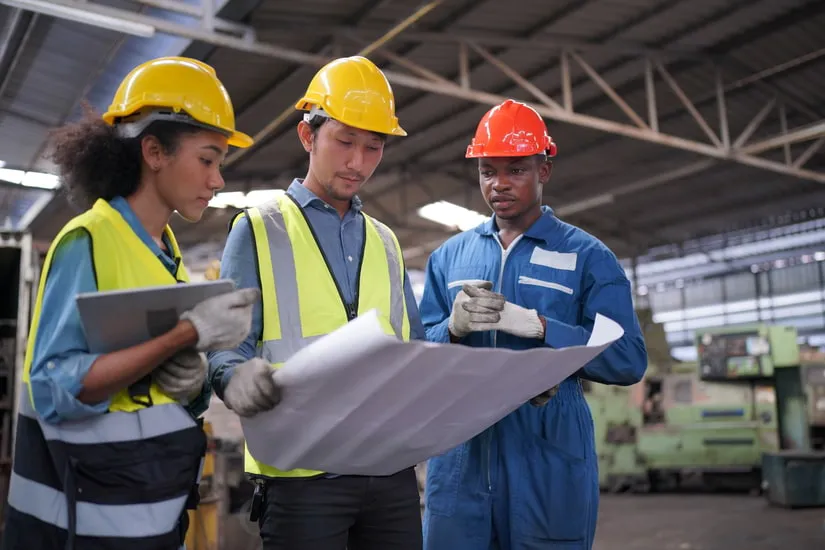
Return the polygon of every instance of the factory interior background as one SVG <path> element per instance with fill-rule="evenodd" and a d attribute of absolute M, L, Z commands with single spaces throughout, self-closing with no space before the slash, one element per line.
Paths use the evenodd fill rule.
<path fill-rule="evenodd" d="M 365 209 L 397 234 L 417 299 L 422 295 L 427 258 L 446 239 L 479 224 L 491 215 L 479 191 L 477 167 L 463 155 L 479 119 L 491 106 L 511 97 L 530 104 L 542 115 L 559 150 L 543 200 L 558 217 L 598 237 L 622 260 L 650 354 L 646 378 L 631 387 L 585 386 L 596 432 L 602 494 L 596 550 L 812 550 L 825 548 L 825 101 L 825 2 L 819 0 L 451 0 L 428 2 L 377 0 L 0 0 L 0 437 L 0 490 L 5 504 L 13 443 L 15 395 L 35 289 L 46 250 L 62 226 L 76 214 L 47 155 L 50 130 L 81 116 L 83 102 L 103 113 L 122 78 L 135 66 L 154 57 L 183 54 L 212 64 L 233 99 L 239 128 L 256 138 L 255 147 L 230 152 L 222 172 L 226 182 L 199 223 L 172 222 L 193 280 L 216 278 L 230 218 L 240 209 L 270 200 L 307 172 L 306 156 L 294 129 L 301 116 L 292 107 L 317 69 L 334 56 L 365 55 L 384 70 L 395 94 L 399 120 L 410 135 L 388 141 L 379 168 L 360 194 Z M 243 436 L 238 419 L 215 397 L 206 415 L 210 444 L 201 496 L 187 539 L 189 550 L 253 550 L 260 547 L 255 525 L 246 520 L 251 490 L 242 473 Z"/>

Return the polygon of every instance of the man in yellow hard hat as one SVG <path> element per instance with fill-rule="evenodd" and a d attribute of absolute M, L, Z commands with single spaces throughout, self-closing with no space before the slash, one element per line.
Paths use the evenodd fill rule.
<path fill-rule="evenodd" d="M 285 195 L 259 207 L 248 209 L 234 219 L 221 262 L 222 276 L 234 280 L 239 288 L 261 288 L 262 300 L 253 310 L 252 330 L 246 341 L 234 350 L 210 354 L 210 378 L 217 396 L 241 416 L 251 416 L 276 406 L 279 394 L 270 371 L 303 347 L 367 311 L 377 309 L 384 331 L 405 341 L 425 337 L 396 236 L 388 227 L 362 212 L 358 192 L 378 167 L 387 136 L 406 136 L 395 115 L 395 103 L 392 90 L 381 70 L 364 57 L 349 57 L 332 61 L 317 72 L 296 108 L 306 113 L 297 128 L 299 140 L 309 155 L 309 168 L 305 178 L 293 180 Z M 265 550 L 351 550 L 420 549 L 422 545 L 419 493 L 412 467 L 387 477 L 364 477 L 298 469 L 284 472 L 256 460 L 246 449 L 245 470 L 257 483 L 251 519 L 258 519 Z M 289 440 L 273 444 L 290 445 Z"/>

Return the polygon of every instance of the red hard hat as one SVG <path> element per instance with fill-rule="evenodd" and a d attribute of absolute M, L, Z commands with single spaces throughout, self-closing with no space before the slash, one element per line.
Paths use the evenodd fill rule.
<path fill-rule="evenodd" d="M 554 157 L 558 149 L 549 134 L 542 118 L 532 107 L 517 101 L 509 99 L 488 111 L 480 121 L 473 140 L 466 150 L 466 158 L 493 157 L 516 157 L 529 156 L 545 153 L 550 157 Z"/>

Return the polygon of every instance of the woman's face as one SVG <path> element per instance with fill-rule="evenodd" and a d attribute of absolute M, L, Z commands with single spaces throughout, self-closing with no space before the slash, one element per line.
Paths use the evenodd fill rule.
<path fill-rule="evenodd" d="M 172 211 L 176 211 L 185 219 L 191 222 L 196 222 L 200 220 L 214 194 L 223 188 L 225 184 L 220 169 L 228 150 L 227 137 L 219 133 L 207 130 L 191 133 L 184 133 L 179 136 L 176 150 L 170 155 L 160 155 L 156 172 L 156 184 L 159 196 Z"/>

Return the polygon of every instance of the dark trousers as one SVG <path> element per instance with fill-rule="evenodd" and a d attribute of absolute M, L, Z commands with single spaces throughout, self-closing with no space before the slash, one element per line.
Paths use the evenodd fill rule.
<path fill-rule="evenodd" d="M 391 476 L 380 477 L 343 476 L 331 478 L 291 479 L 268 481 L 259 525 L 264 550 L 421 550 L 423 545 L 419 494 L 414 468 L 409 468 Z"/>

